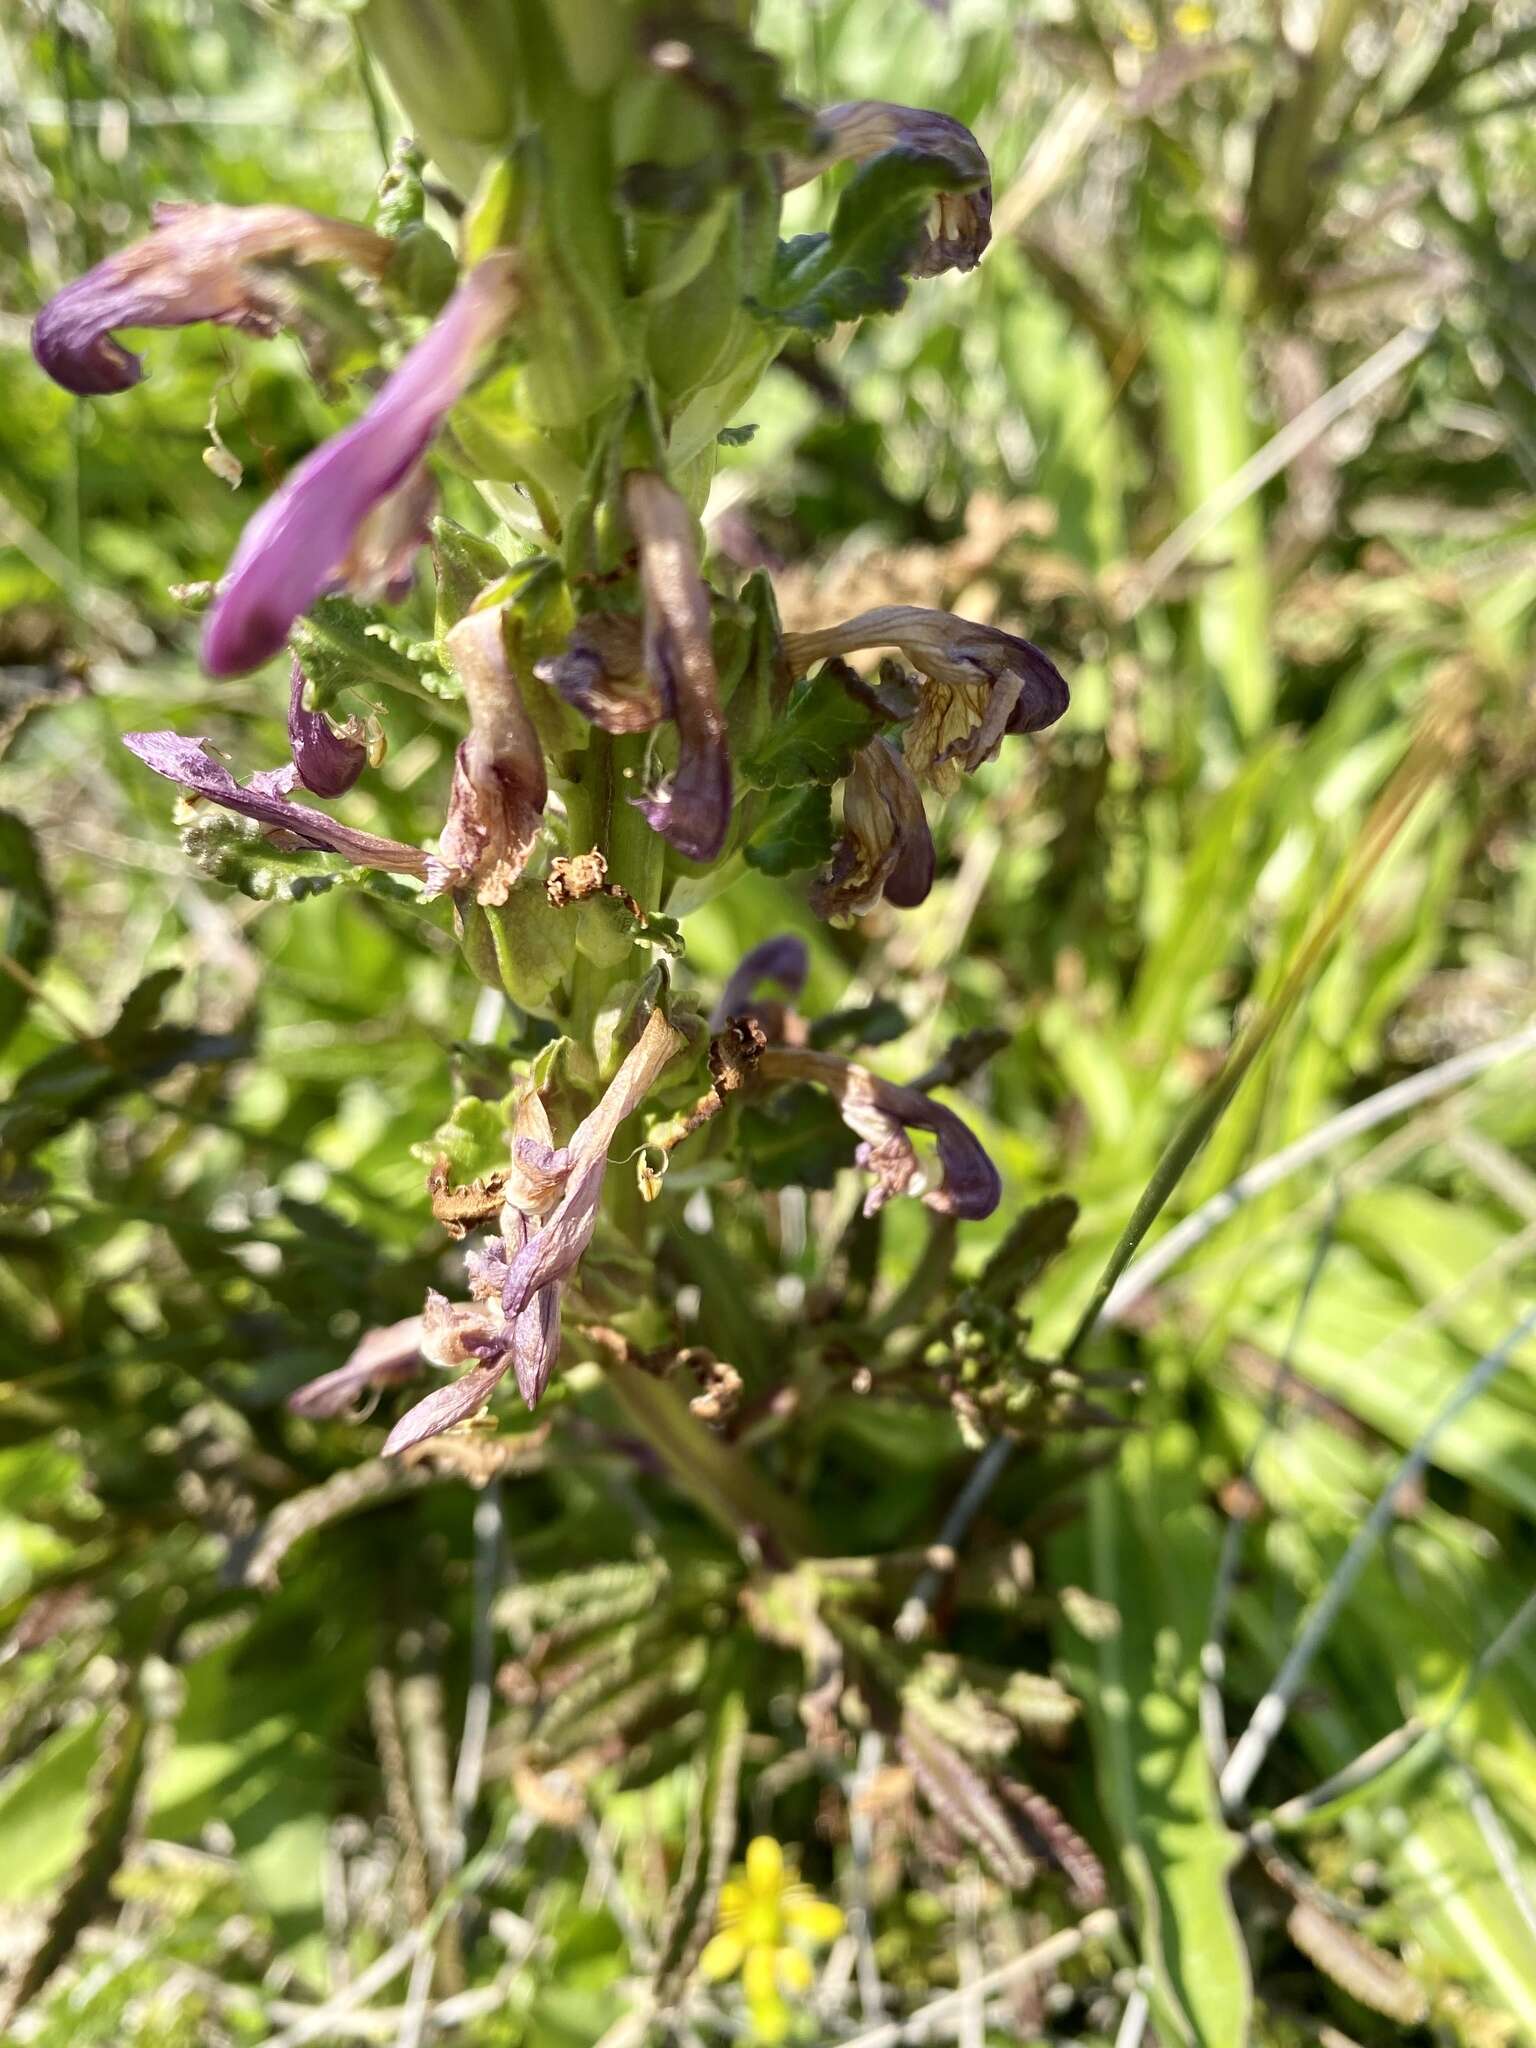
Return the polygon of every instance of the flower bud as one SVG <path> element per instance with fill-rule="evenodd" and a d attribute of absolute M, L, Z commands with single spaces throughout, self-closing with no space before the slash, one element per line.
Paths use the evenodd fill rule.
<path fill-rule="evenodd" d="M 323 797 L 337 797 L 355 785 L 367 762 L 368 750 L 360 721 L 353 717 L 342 731 L 338 731 L 323 712 L 304 708 L 306 677 L 297 657 L 292 663 L 288 729 L 292 757 L 298 780 L 308 790 Z"/>
<path fill-rule="evenodd" d="M 384 70 L 415 134 L 439 168 L 460 193 L 467 196 L 488 156 L 507 143 L 516 122 L 519 51 L 513 9 L 505 4 L 486 5 L 483 0 L 370 0 L 357 18 L 363 41 Z"/>

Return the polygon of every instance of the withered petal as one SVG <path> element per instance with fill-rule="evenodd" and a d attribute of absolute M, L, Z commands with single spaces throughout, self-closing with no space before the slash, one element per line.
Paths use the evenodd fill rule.
<path fill-rule="evenodd" d="M 583 1120 L 564 1149 L 572 1163 L 564 1194 L 544 1224 L 513 1257 L 503 1298 L 504 1311 L 511 1317 L 521 1317 L 538 1291 L 562 1279 L 579 1263 L 595 1233 L 610 1144 L 621 1124 L 645 1099 L 663 1068 L 686 1044 L 658 1006 L 651 1014 L 635 1046 L 630 1050 L 596 1108 Z"/>
<path fill-rule="evenodd" d="M 127 390 L 143 379 L 142 361 L 113 337 L 117 328 L 167 328 L 210 322 L 270 335 L 279 327 L 282 299 L 274 278 L 261 276 L 261 262 L 285 256 L 305 263 L 340 261 L 379 275 L 395 255 L 395 243 L 365 227 L 321 217 L 295 207 L 159 204 L 150 236 L 112 255 L 56 294 L 36 317 L 31 346 L 39 365 L 61 386 L 79 395 L 105 395 Z"/>
<path fill-rule="evenodd" d="M 448 812 L 438 847 L 443 866 L 470 882 L 481 905 L 503 905 L 526 865 L 541 830 L 548 789 L 545 757 L 508 659 L 503 612 L 499 608 L 470 613 L 447 634 L 448 655 L 464 689 L 471 730 L 456 752 Z"/>
<path fill-rule="evenodd" d="M 287 1397 L 286 1405 L 291 1412 L 313 1419 L 335 1417 L 351 1408 L 358 1395 L 369 1390 L 407 1381 L 421 1373 L 422 1317 L 418 1315 L 366 1332 L 343 1365 L 300 1386 Z"/>
<path fill-rule="evenodd" d="M 708 862 L 718 857 L 729 829 L 732 801 L 731 769 L 713 652 L 710 596 L 700 570 L 693 520 L 684 500 L 662 477 L 646 471 L 631 471 L 624 479 L 625 503 L 639 546 L 644 612 L 644 666 L 679 734 L 679 757 L 669 787 L 634 800 L 650 825 L 687 858 Z"/>
<path fill-rule="evenodd" d="M 844 1121 L 861 1139 L 860 1162 L 877 1175 L 865 1206 L 869 1214 L 893 1194 L 911 1192 L 917 1160 L 905 1132 L 918 1127 L 935 1136 L 942 1175 L 940 1187 L 923 1192 L 922 1201 L 933 1210 L 967 1220 L 980 1220 L 993 1213 L 1001 1198 L 1001 1180 L 992 1161 L 971 1129 L 951 1111 L 917 1091 L 884 1080 L 841 1056 L 812 1050 L 768 1048 L 758 1062 L 757 1075 L 762 1082 L 813 1082 L 826 1087 L 836 1100 Z"/>
<path fill-rule="evenodd" d="M 561 653 L 536 664 L 534 674 L 601 730 L 617 735 L 652 729 L 667 714 L 659 688 L 644 672 L 641 621 L 629 614 L 593 613 L 578 622 Z"/>
<path fill-rule="evenodd" d="M 295 837 L 318 850 L 338 853 L 358 866 L 412 875 L 440 887 L 442 877 L 436 863 L 422 850 L 352 828 L 308 806 L 292 803 L 268 789 L 273 782 L 292 775 L 292 770 L 264 772 L 244 788 L 210 751 L 208 740 L 165 732 L 136 732 L 123 735 L 123 744 L 152 770 L 197 796 Z"/>

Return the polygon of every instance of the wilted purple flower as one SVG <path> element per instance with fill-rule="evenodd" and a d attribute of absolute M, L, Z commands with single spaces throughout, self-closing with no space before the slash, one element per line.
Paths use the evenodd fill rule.
<path fill-rule="evenodd" d="M 657 683 L 644 671 L 642 622 L 629 613 L 592 613 L 579 620 L 561 653 L 536 664 L 534 674 L 600 729 L 616 735 L 651 730 L 666 714 Z"/>
<path fill-rule="evenodd" d="M 296 656 L 292 662 L 288 732 L 294 768 L 298 781 L 311 792 L 322 797 L 337 797 L 353 787 L 367 762 L 368 751 L 358 720 L 349 720 L 346 728 L 338 732 L 324 713 L 305 708 L 304 697 L 307 679 Z"/>
<path fill-rule="evenodd" d="M 502 1299 L 508 1315 L 520 1316 L 539 1291 L 569 1274 L 584 1255 L 595 1231 L 609 1148 L 619 1127 L 644 1102 L 660 1073 L 687 1043 L 657 1006 L 595 1109 L 583 1120 L 563 1149 L 535 1158 L 525 1140 L 518 1148 L 526 1160 L 563 1179 L 560 1197 L 535 1234 L 512 1257 Z"/>
<path fill-rule="evenodd" d="M 712 862 L 721 851 L 729 826 L 732 801 L 731 770 L 713 653 L 710 598 L 701 574 L 693 519 L 684 500 L 657 474 L 633 470 L 624 479 L 624 502 L 638 543 L 644 606 L 644 669 L 679 732 L 679 757 L 669 790 L 635 800 L 650 825 L 687 858 Z"/>
<path fill-rule="evenodd" d="M 315 809 L 289 801 L 283 791 L 292 786 L 294 769 L 261 772 L 243 787 L 211 752 L 207 740 L 164 732 L 137 732 L 124 735 L 123 744 L 154 771 L 196 796 L 253 819 L 270 830 L 282 832 L 314 849 L 337 853 L 361 867 L 412 875 L 427 882 L 435 894 L 447 880 L 438 864 L 422 850 L 349 827 Z"/>
<path fill-rule="evenodd" d="M 863 162 L 894 149 L 938 160 L 970 185 L 968 190 L 937 194 L 921 243 L 909 268 L 911 276 L 930 277 L 954 269 L 968 272 L 975 267 L 991 239 L 992 194 L 987 158 L 973 134 L 959 122 L 941 113 L 879 101 L 861 101 L 833 106 L 817 115 L 819 146 L 813 155 L 788 159 L 782 170 L 783 189 L 795 189 L 841 161 Z"/>
<path fill-rule="evenodd" d="M 661 1070 L 686 1043 L 657 1007 L 597 1106 L 562 1147 L 555 1148 L 547 1114 L 535 1087 L 525 1088 L 516 1112 L 500 1237 L 468 1261 L 472 1302 L 457 1305 L 429 1294 L 422 1347 L 435 1364 L 471 1366 L 459 1380 L 430 1394 L 402 1417 L 385 1442 L 384 1455 L 395 1454 L 479 1412 L 510 1368 L 530 1412 L 542 1396 L 560 1352 L 562 1285 L 588 1248 L 595 1230 L 609 1147 L 619 1127 L 645 1099 Z"/>
<path fill-rule="evenodd" d="M 902 754 L 883 738 L 877 738 L 860 750 L 843 788 L 843 833 L 829 866 L 812 887 L 809 900 L 819 915 L 829 918 L 863 915 L 882 898 L 902 909 L 924 902 L 932 887 L 935 853 L 918 786 Z"/>
<path fill-rule="evenodd" d="M 261 267 L 277 259 L 344 262 L 377 276 L 389 266 L 397 245 L 367 228 L 280 205 L 239 206 L 162 203 L 154 207 L 151 235 L 113 255 L 52 297 L 34 323 L 31 348 L 41 367 L 64 388 L 80 395 L 104 395 L 132 388 L 144 376 L 141 360 L 112 337 L 116 328 L 166 328 L 211 322 L 270 336 L 281 326 L 287 297 L 279 272 Z"/>
<path fill-rule="evenodd" d="M 914 775 L 951 794 L 963 775 L 995 756 L 1004 737 L 1039 731 L 1056 722 L 1069 706 L 1070 694 L 1064 677 L 1041 648 L 1012 634 L 931 609 L 908 606 L 879 607 L 830 628 L 784 636 L 784 655 L 796 675 L 816 661 L 878 646 L 895 646 L 922 677 L 918 706 L 904 735 L 904 759 Z"/>
<path fill-rule="evenodd" d="M 1001 1198 L 1001 1182 L 995 1167 L 977 1138 L 957 1115 L 920 1092 L 884 1080 L 841 1056 L 813 1050 L 769 1047 L 761 1054 L 756 1071 L 761 1082 L 812 1082 L 826 1087 L 836 1100 L 844 1122 L 861 1138 L 856 1161 L 875 1176 L 864 1205 L 866 1215 L 876 1213 L 892 1196 L 920 1193 L 930 1209 L 967 1220 L 979 1220 L 993 1213 Z M 922 1128 L 935 1135 L 942 1178 L 939 1187 L 925 1190 L 923 1170 L 906 1130 Z"/>
<path fill-rule="evenodd" d="M 388 378 L 362 418 L 308 456 L 247 525 L 204 631 L 203 666 L 214 676 L 236 676 L 262 663 L 281 648 L 295 619 L 321 594 L 341 582 L 368 516 L 405 488 L 420 504 L 418 467 L 447 415 L 469 384 L 484 352 L 510 319 L 519 295 L 516 258 L 501 251 L 480 262 L 453 295 L 433 326 Z"/>
<path fill-rule="evenodd" d="M 456 752 L 448 814 L 438 848 L 443 865 L 472 884 L 481 905 L 502 905 L 525 866 L 539 832 L 548 792 L 545 758 L 508 659 L 501 608 L 470 613 L 449 631 L 446 642 L 450 660 L 464 688 L 471 730 Z"/>
<path fill-rule="evenodd" d="M 757 989 L 765 981 L 775 981 L 793 998 L 802 991 L 809 971 L 809 950 L 804 940 L 796 934 L 780 934 L 759 943 L 745 954 L 724 986 L 710 1020 L 712 1030 L 718 1030 L 731 1018 L 752 1012 Z"/>
<path fill-rule="evenodd" d="M 286 1405 L 293 1412 L 312 1419 L 328 1418 L 345 1413 L 361 1393 L 413 1379 L 420 1373 L 424 1318 L 419 1315 L 367 1331 L 342 1366 L 299 1387 L 288 1397 Z"/>

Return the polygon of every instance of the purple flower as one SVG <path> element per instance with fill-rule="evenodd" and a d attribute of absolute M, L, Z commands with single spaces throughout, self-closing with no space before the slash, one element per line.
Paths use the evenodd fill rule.
<path fill-rule="evenodd" d="M 809 970 L 809 951 L 805 941 L 796 934 L 779 934 L 750 949 L 730 976 L 710 1017 L 711 1029 L 718 1031 L 730 1018 L 752 1013 L 758 987 L 765 981 L 775 981 L 793 998 L 802 992 Z"/>
<path fill-rule="evenodd" d="M 974 135 L 963 124 L 941 113 L 877 100 L 834 105 L 817 116 L 820 146 L 813 155 L 787 160 L 782 171 L 783 190 L 795 189 L 840 161 L 863 162 L 894 149 L 937 160 L 970 189 L 939 193 L 908 273 L 916 277 L 930 277 L 953 269 L 967 272 L 975 267 L 991 239 L 992 192 L 987 159 Z"/>
<path fill-rule="evenodd" d="M 468 386 L 486 349 L 504 327 L 518 300 L 518 275 L 514 256 L 503 251 L 480 262 L 456 291 L 433 326 L 386 381 L 363 418 L 308 456 L 247 525 L 204 631 L 203 662 L 211 676 L 241 675 L 281 649 L 294 620 L 320 595 L 343 580 L 368 516 L 403 489 L 418 493 L 417 469 L 448 413 Z"/>
<path fill-rule="evenodd" d="M 503 610 L 497 608 L 471 613 L 448 632 L 446 649 L 464 690 L 471 721 L 469 734 L 456 751 L 448 815 L 438 847 L 443 865 L 473 884 L 480 905 L 502 905 L 522 872 L 539 833 L 548 792 L 545 758 L 508 659 Z"/>
<path fill-rule="evenodd" d="M 42 368 L 65 389 L 81 395 L 103 395 L 130 389 L 144 374 L 141 360 L 113 338 L 116 328 L 169 328 L 212 321 L 270 337 L 282 324 L 288 301 L 279 270 L 261 267 L 277 259 L 347 263 L 378 276 L 395 256 L 395 243 L 367 228 L 279 205 L 242 207 L 161 202 L 154 207 L 151 235 L 110 257 L 54 296 L 37 316 L 32 335 L 33 354 Z"/>
<path fill-rule="evenodd" d="M 877 738 L 859 751 L 843 792 L 843 833 L 829 866 L 812 887 L 809 900 L 818 914 L 829 919 L 863 915 L 883 897 L 898 908 L 910 908 L 922 903 L 931 890 L 935 863 L 934 847 L 918 786 L 902 754 L 883 738 Z"/>
<path fill-rule="evenodd" d="M 334 1417 L 347 1411 L 361 1393 L 417 1378 L 421 1368 L 423 1317 L 418 1315 L 366 1332 L 342 1366 L 303 1385 L 289 1395 L 286 1405 L 292 1412 L 314 1419 Z"/>
<path fill-rule="evenodd" d="M 357 866 L 412 875 L 427 882 L 435 894 L 447 881 L 438 863 L 420 849 L 351 828 L 315 809 L 290 802 L 285 793 L 294 780 L 294 768 L 259 773 L 243 787 L 213 754 L 206 739 L 187 737 L 168 732 L 137 732 L 124 735 L 123 744 L 156 773 L 176 783 L 193 796 L 254 819 L 269 830 L 282 832 L 312 848 L 339 854 Z"/>
<path fill-rule="evenodd" d="M 324 713 L 305 709 L 304 696 L 307 678 L 296 656 L 292 664 L 288 732 L 294 768 L 298 781 L 311 792 L 322 797 L 337 797 L 353 787 L 367 762 L 367 749 L 358 720 L 352 719 L 339 733 Z"/>
<path fill-rule="evenodd" d="M 713 653 L 710 595 L 700 572 L 693 519 L 684 500 L 658 474 L 633 470 L 624 479 L 625 506 L 638 543 L 644 606 L 644 671 L 659 693 L 664 710 L 677 726 L 680 752 L 669 789 L 635 800 L 649 824 L 682 854 L 691 859 L 710 862 L 720 854 L 729 826 L 732 802 L 731 770 Z"/>
<path fill-rule="evenodd" d="M 879 607 L 827 629 L 784 635 L 784 655 L 795 674 L 803 674 L 812 662 L 867 648 L 893 645 L 920 674 L 919 700 L 904 737 L 904 757 L 913 774 L 945 793 L 953 793 L 963 775 L 995 757 L 1004 737 L 1039 731 L 1056 722 L 1067 710 L 1071 697 L 1064 677 L 1041 648 L 1012 634 L 939 611 L 910 606 Z"/>
<path fill-rule="evenodd" d="M 857 1162 L 875 1177 L 864 1204 L 865 1214 L 874 1214 L 893 1196 L 920 1193 L 925 1204 L 937 1212 L 976 1221 L 992 1214 L 1001 1198 L 1001 1180 L 989 1156 L 964 1121 L 918 1091 L 885 1081 L 841 1056 L 813 1050 L 770 1047 L 762 1053 L 755 1071 L 760 1082 L 813 1082 L 826 1087 L 836 1100 L 844 1122 L 861 1138 Z M 937 1188 L 927 1188 L 919 1159 L 906 1131 L 920 1127 L 935 1135 L 942 1178 Z"/>

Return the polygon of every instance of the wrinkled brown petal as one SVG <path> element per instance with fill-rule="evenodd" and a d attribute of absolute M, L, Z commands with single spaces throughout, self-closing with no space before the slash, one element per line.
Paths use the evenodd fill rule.
<path fill-rule="evenodd" d="M 793 999 L 802 992 L 809 970 L 809 950 L 804 940 L 796 934 L 780 934 L 761 942 L 746 953 L 727 981 L 710 1019 L 712 1030 L 719 1030 L 729 1018 L 750 1013 L 759 986 L 766 981 L 776 981 Z"/>
<path fill-rule="evenodd" d="M 887 741 L 879 737 L 860 750 L 843 788 L 843 834 L 829 866 L 810 891 L 810 904 L 822 917 L 851 917 L 866 913 L 883 897 L 897 907 L 910 908 L 924 901 L 932 888 L 935 854 L 918 786 L 902 755 Z"/>
<path fill-rule="evenodd" d="M 644 670 L 641 620 L 627 614 L 595 613 L 578 622 L 561 653 L 535 665 L 535 675 L 600 729 L 614 735 L 651 730 L 666 715 L 660 691 Z"/>
<path fill-rule="evenodd" d="M 508 660 L 500 608 L 470 614 L 450 631 L 446 639 L 450 660 L 463 686 L 470 715 L 470 733 L 456 753 L 447 819 L 440 839 L 439 856 L 444 865 L 471 885 L 480 905 L 502 905 L 525 867 L 539 834 L 548 793 L 544 755 Z"/>
<path fill-rule="evenodd" d="M 504 1312 L 519 1318 L 539 1291 L 567 1275 L 584 1255 L 595 1231 L 609 1148 L 620 1125 L 642 1104 L 662 1070 L 687 1043 L 657 1007 L 595 1109 L 581 1123 L 564 1149 L 572 1165 L 564 1194 L 539 1231 L 513 1258 L 503 1299 Z"/>
<path fill-rule="evenodd" d="M 757 1071 L 762 1082 L 813 1082 L 826 1087 L 836 1100 L 844 1121 L 862 1140 L 858 1162 L 876 1176 L 865 1203 L 866 1213 L 873 1213 L 894 1195 L 915 1192 L 921 1168 L 905 1131 L 920 1128 L 935 1136 L 942 1175 L 940 1187 L 922 1193 L 923 1202 L 937 1212 L 972 1221 L 991 1215 L 1001 1198 L 1001 1178 L 982 1145 L 964 1122 L 951 1111 L 918 1092 L 884 1080 L 841 1056 L 809 1050 L 770 1048 L 762 1054 Z"/>
<path fill-rule="evenodd" d="M 366 1332 L 342 1366 L 303 1385 L 288 1396 L 286 1406 L 294 1413 L 313 1419 L 334 1417 L 348 1411 L 361 1393 L 414 1379 L 420 1372 L 423 1318 L 418 1315 Z"/>
<path fill-rule="evenodd" d="M 861 101 L 833 106 L 818 116 L 820 147 L 811 155 L 786 159 L 781 173 L 784 190 L 794 189 L 839 162 L 862 162 L 897 148 L 938 160 L 964 179 L 975 181 L 969 191 L 938 194 L 922 243 L 910 267 L 910 275 L 927 278 L 954 269 L 973 270 L 991 240 L 992 193 L 987 159 L 975 137 L 962 123 L 938 112 L 879 101 Z"/>
<path fill-rule="evenodd" d="M 638 542 L 644 606 L 644 666 L 679 734 L 679 758 L 669 789 L 635 800 L 649 824 L 684 856 L 710 862 L 718 856 L 729 828 L 732 799 L 731 771 L 713 652 L 710 595 L 700 572 L 693 520 L 684 500 L 659 475 L 635 470 L 624 478 L 625 505 Z"/>
<path fill-rule="evenodd" d="M 380 275 L 395 254 L 395 243 L 368 229 L 283 205 L 156 204 L 151 235 L 111 256 L 49 300 L 34 324 L 31 347 L 40 366 L 64 388 L 81 395 L 101 395 L 129 389 L 143 378 L 142 360 L 113 338 L 116 328 L 166 328 L 211 322 L 270 336 L 281 326 L 286 296 L 280 276 L 259 266 L 284 257 L 307 263 L 337 261 Z"/>
<path fill-rule="evenodd" d="M 304 701 L 306 677 L 297 657 L 292 661 L 288 732 L 294 768 L 299 782 L 314 794 L 336 798 L 354 786 L 367 762 L 367 749 L 358 721 L 352 719 L 344 730 L 338 731 L 323 712 L 307 710 Z"/>

